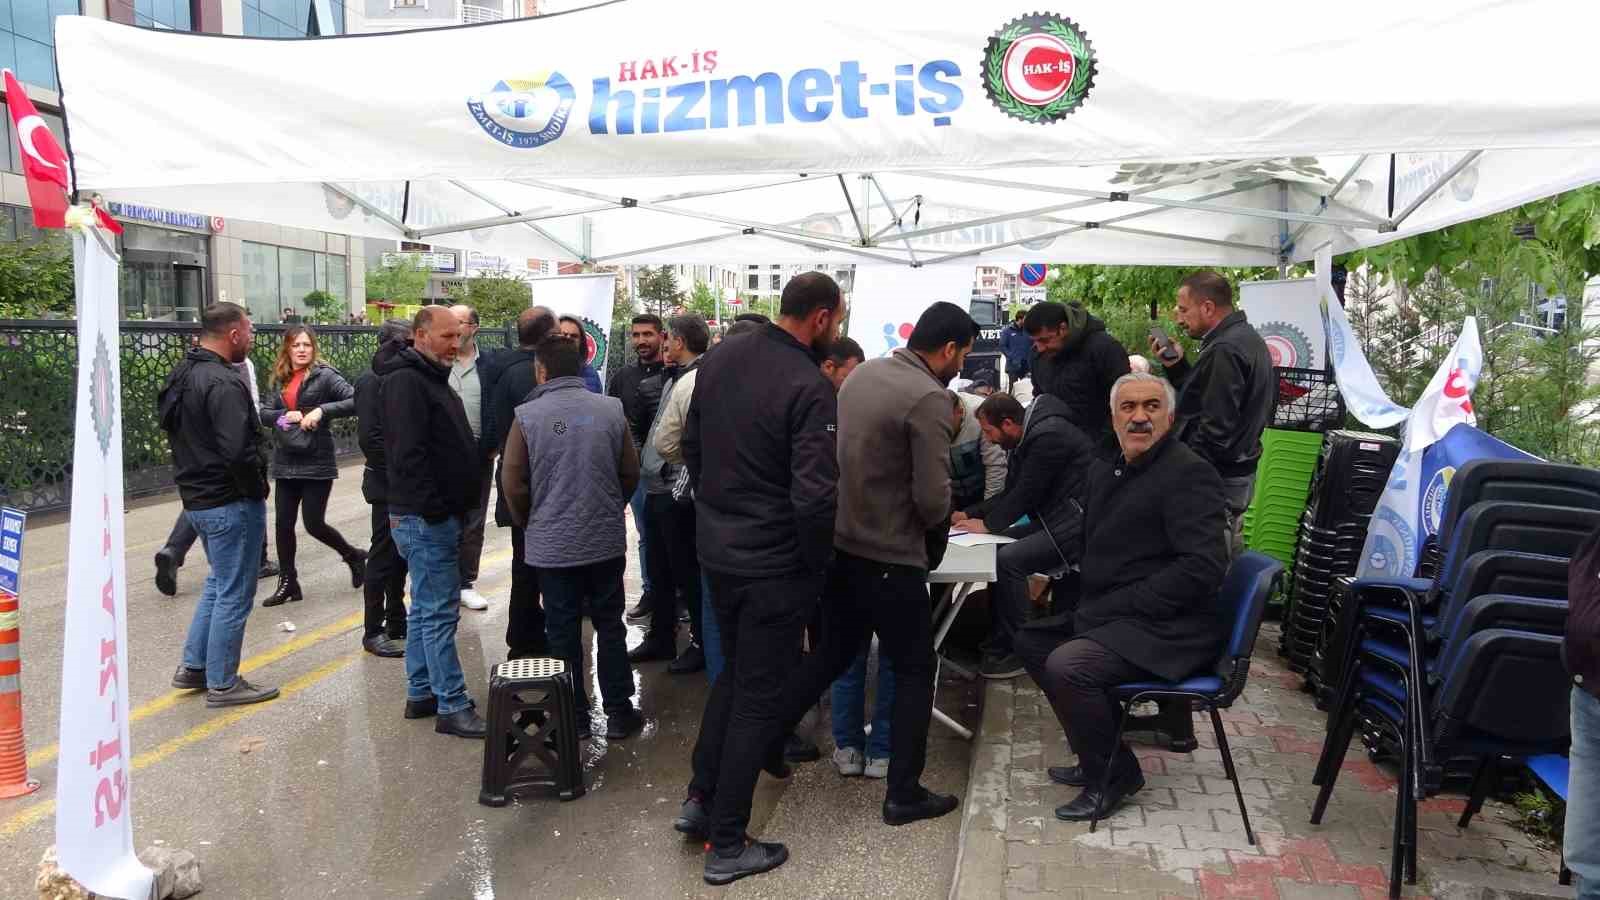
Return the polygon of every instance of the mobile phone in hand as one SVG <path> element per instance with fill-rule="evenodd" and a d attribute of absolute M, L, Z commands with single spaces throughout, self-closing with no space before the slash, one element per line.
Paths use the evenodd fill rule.
<path fill-rule="evenodd" d="M 1169 362 L 1175 361 L 1178 357 L 1175 344 L 1171 338 L 1159 324 L 1154 324 L 1150 327 L 1149 334 L 1158 347 L 1157 355 L 1164 361 Z"/>

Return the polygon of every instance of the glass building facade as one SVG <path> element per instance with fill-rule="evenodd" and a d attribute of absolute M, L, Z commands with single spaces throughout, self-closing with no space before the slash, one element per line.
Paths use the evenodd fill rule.
<path fill-rule="evenodd" d="M 80 13 L 79 0 L 0 0 L 0 67 L 11 68 L 22 82 L 58 91 L 54 63 L 53 21 L 57 15 L 75 15 Z"/>

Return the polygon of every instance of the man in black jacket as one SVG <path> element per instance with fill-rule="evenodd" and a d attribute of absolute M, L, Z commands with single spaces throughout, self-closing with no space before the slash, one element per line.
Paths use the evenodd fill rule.
<path fill-rule="evenodd" d="M 1018 539 L 997 549 L 997 581 L 991 593 L 991 632 L 979 672 L 986 678 L 1005 679 L 1021 675 L 1025 668 L 1014 652 L 1014 634 L 1029 618 L 1028 576 L 1059 569 L 1071 562 L 1066 553 L 1081 540 L 1081 503 L 1085 474 L 1094 454 L 1089 441 L 1071 419 L 1065 403 L 1053 393 L 1038 396 L 1026 411 L 1009 394 L 994 394 L 978 407 L 977 415 L 984 437 L 1010 451 L 1005 491 L 969 509 L 952 513 L 952 527 L 968 532 L 1001 534 Z"/>
<path fill-rule="evenodd" d="M 1113 382 L 1130 371 L 1127 350 L 1105 330 L 1104 324 L 1079 305 L 1044 302 L 1031 307 L 1024 318 L 1023 327 L 1031 339 L 1037 355 L 1033 361 L 1033 395 L 1054 394 L 1066 403 L 1070 416 L 1105 459 L 1115 455 L 1116 445 L 1111 433 L 1106 402 Z"/>
<path fill-rule="evenodd" d="M 637 361 L 620 369 L 607 385 L 607 395 L 621 399 L 637 452 L 641 451 L 656 414 L 666 379 L 666 366 L 663 358 L 664 324 L 659 316 L 649 313 L 633 316 L 630 335 Z M 642 586 L 642 595 L 637 605 L 627 613 L 630 620 L 650 617 L 653 607 L 655 586 L 651 577 L 650 542 L 647 538 L 647 512 L 644 486 L 642 482 L 628 503 L 635 524 Z M 663 584 L 661 590 L 672 590 Z"/>
<path fill-rule="evenodd" d="M 460 320 L 445 306 L 424 306 L 413 319 L 413 341 L 387 343 L 376 355 L 373 368 L 383 379 L 382 414 L 391 533 L 410 571 L 412 600 L 408 621 L 405 655 L 408 682 L 405 717 L 420 718 L 437 715 L 435 732 L 469 738 L 483 739 L 487 728 L 469 698 L 454 639 L 460 616 L 457 600 L 460 585 L 459 548 L 464 518 L 479 499 L 477 448 L 462 402 L 450 386 L 449 377 L 460 334 Z"/>
<path fill-rule="evenodd" d="M 358 442 L 366 460 L 362 480 L 362 493 L 370 508 L 371 539 L 363 586 L 365 610 L 363 648 L 375 656 L 393 658 L 404 657 L 407 612 L 403 601 L 406 567 L 394 543 L 389 524 L 387 472 L 382 426 L 382 378 L 370 368 L 355 383 L 355 401 L 358 424 Z M 380 347 L 394 341 L 403 342 L 411 337 L 410 324 L 391 319 L 383 323 L 377 335 Z"/>
<path fill-rule="evenodd" d="M 518 348 L 503 355 L 490 403 L 493 422 L 493 438 L 503 458 L 505 444 L 511 428 L 515 425 L 515 408 L 526 401 L 536 385 L 534 350 L 543 339 L 557 329 L 557 319 L 551 310 L 543 306 L 534 306 L 520 314 L 518 320 Z M 511 528 L 513 553 L 511 586 L 506 635 L 509 659 L 544 656 L 548 649 L 544 612 L 541 606 L 537 570 L 526 562 L 526 529 L 514 524 L 503 491 L 497 495 L 495 519 L 497 526 Z M 496 481 L 501 476 L 497 468 Z"/>
<path fill-rule="evenodd" d="M 172 686 L 185 690 L 206 689 L 208 708 L 264 702 L 278 696 L 278 689 L 255 686 L 238 674 L 244 629 L 254 598 L 265 526 L 265 499 L 268 493 L 266 461 L 255 408 L 247 386 L 232 366 L 247 358 L 254 332 L 244 308 L 221 301 L 205 309 L 201 316 L 203 333 L 198 346 L 190 349 L 167 379 L 158 396 L 159 419 L 170 440 L 175 478 L 185 511 L 203 543 L 211 571 L 193 617 Z"/>
<path fill-rule="evenodd" d="M 1073 822 L 1110 814 L 1126 797 L 1145 786 L 1137 759 L 1125 744 L 1113 744 L 1119 708 L 1106 691 L 1117 684 L 1153 677 L 1179 681 L 1214 663 L 1224 641 L 1223 626 L 1213 604 L 1227 565 L 1221 483 L 1216 471 L 1171 434 L 1175 398 L 1170 384 L 1155 375 L 1131 374 L 1117 380 L 1111 396 L 1111 410 L 1121 453 L 1116 460 L 1094 462 L 1087 482 L 1082 546 L 1080 554 L 1082 594 L 1072 617 L 1070 637 L 1051 629 L 1025 628 L 1017 634 L 1017 650 L 1030 674 L 1045 692 L 1079 760 L 1075 767 L 1052 767 L 1048 774 L 1056 783 L 1085 788 L 1077 798 L 1055 810 L 1058 818 Z M 1109 766 L 1112 780 L 1104 796 L 1097 787 Z"/>
<path fill-rule="evenodd" d="M 1578 900 L 1593 900 L 1600 895 L 1600 529 L 1584 540 L 1569 562 L 1569 611 L 1566 622 L 1562 656 L 1573 681 L 1569 702 L 1571 734 L 1569 791 L 1567 798 L 1564 837 L 1565 861 L 1578 879 Z"/>
<path fill-rule="evenodd" d="M 694 755 L 694 777 L 674 828 L 689 835 L 710 838 L 704 873 L 707 883 L 722 884 L 780 866 L 789 856 L 783 844 L 746 840 L 755 783 L 781 733 L 779 703 L 806 625 L 817 602 L 833 546 L 838 469 L 836 450 L 837 404 L 833 388 L 819 370 L 819 360 L 836 338 L 844 306 L 838 286 L 825 273 L 809 272 L 790 280 L 783 291 L 779 322 L 724 341 L 701 362 L 681 444 L 696 492 L 697 549 L 701 564 L 708 574 L 727 667 L 707 700 Z"/>
<path fill-rule="evenodd" d="M 1231 556 L 1242 553 L 1243 514 L 1252 499 L 1256 468 L 1262 452 L 1261 435 L 1272 419 L 1276 401 L 1276 380 L 1268 347 L 1242 311 L 1234 308 L 1232 287 L 1225 277 L 1211 271 L 1200 271 L 1184 279 L 1178 291 L 1175 314 L 1180 325 L 1193 338 L 1202 339 L 1199 355 L 1192 365 L 1184 359 L 1183 346 L 1173 343 L 1165 356 L 1152 339 L 1152 348 L 1179 392 L 1177 404 L 1177 438 L 1216 468 L 1222 480 L 1227 509 Z"/>

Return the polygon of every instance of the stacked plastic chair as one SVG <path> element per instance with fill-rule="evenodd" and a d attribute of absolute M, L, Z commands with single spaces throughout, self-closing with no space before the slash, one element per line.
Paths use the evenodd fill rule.
<path fill-rule="evenodd" d="M 1245 513 L 1243 534 L 1247 548 L 1267 554 L 1287 566 L 1293 562 L 1297 530 L 1302 512 L 1305 508 L 1313 474 L 1316 468 L 1323 438 L 1321 433 L 1292 431 L 1270 428 L 1262 433 L 1263 453 L 1258 465 L 1252 503 Z"/>
<path fill-rule="evenodd" d="M 1338 578 L 1355 574 L 1373 509 L 1381 495 L 1399 448 L 1394 437 L 1340 429 L 1327 435 L 1310 489 L 1310 500 L 1301 516 L 1281 648 L 1291 670 L 1307 675 L 1314 691 L 1317 687 L 1314 660 L 1321 641 Z"/>
<path fill-rule="evenodd" d="M 1371 753 L 1376 735 L 1382 734 L 1398 748 L 1402 788 L 1397 793 L 1389 896 L 1398 896 L 1400 882 L 1416 883 L 1416 803 L 1438 789 L 1447 761 L 1470 759 L 1479 773 L 1472 806 L 1481 803 L 1487 759 L 1561 751 L 1567 740 L 1567 679 L 1559 654 L 1566 612 L 1565 575 L 1570 556 L 1600 527 L 1600 471 L 1542 463 L 1494 461 L 1463 466 L 1452 483 L 1439 534 L 1441 567 L 1434 579 L 1370 579 L 1353 582 L 1345 613 L 1353 623 L 1341 668 L 1342 680 L 1314 781 L 1322 787 L 1310 820 L 1320 824 L 1352 736 L 1360 729 Z M 1506 499 L 1520 494 L 1538 499 L 1564 498 L 1573 506 Z"/>

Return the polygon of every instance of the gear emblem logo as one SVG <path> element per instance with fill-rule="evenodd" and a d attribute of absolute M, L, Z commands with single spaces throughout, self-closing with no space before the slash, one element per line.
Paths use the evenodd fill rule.
<path fill-rule="evenodd" d="M 1267 347 L 1274 367 L 1310 367 L 1313 356 L 1310 340 L 1300 328 L 1290 323 L 1279 321 L 1262 323 L 1257 329 Z"/>
<path fill-rule="evenodd" d="M 102 457 L 108 455 L 115 422 L 116 388 L 112 377 L 110 357 L 104 334 L 98 336 L 91 369 L 89 392 L 91 419 Z"/>
<path fill-rule="evenodd" d="M 1007 115 L 1025 122 L 1040 124 L 1053 123 L 1076 111 L 1082 105 L 1093 85 L 1097 67 L 1091 43 L 1081 28 L 1067 18 L 1051 14 L 1034 13 L 1013 20 L 989 38 L 982 63 L 985 90 L 991 102 Z"/>

